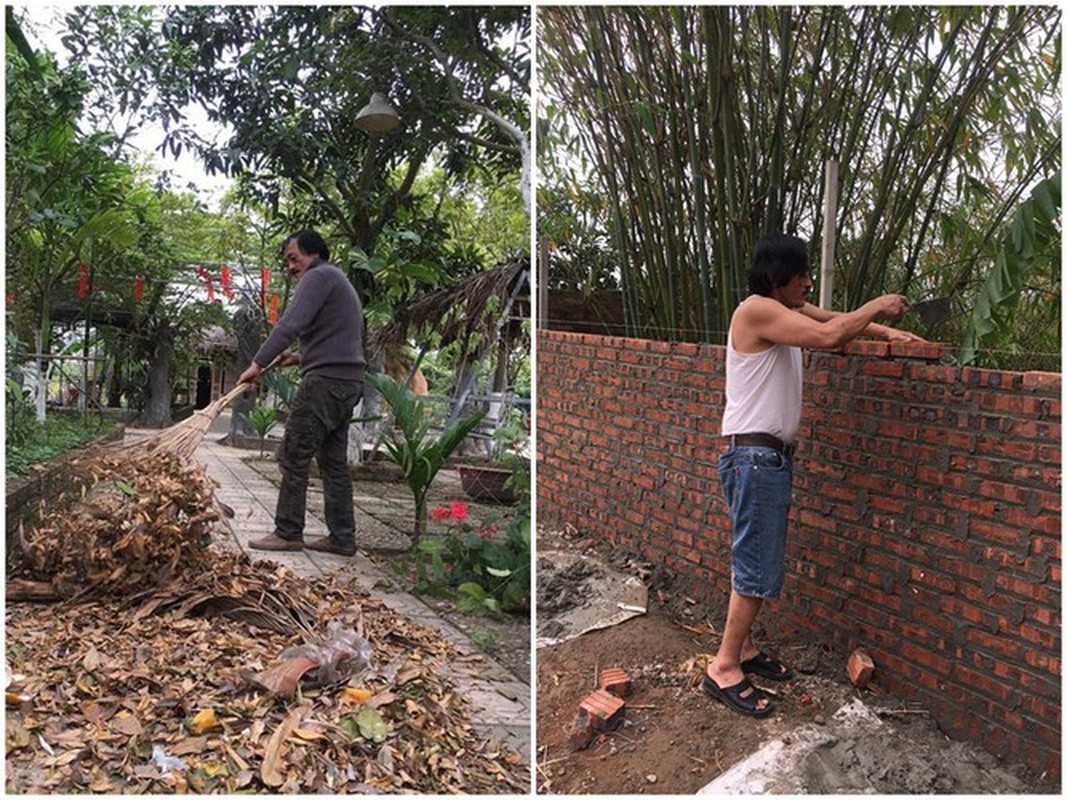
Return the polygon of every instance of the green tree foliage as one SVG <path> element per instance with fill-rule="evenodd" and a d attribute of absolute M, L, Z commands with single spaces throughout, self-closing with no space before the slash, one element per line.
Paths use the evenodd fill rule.
<path fill-rule="evenodd" d="M 158 407 L 146 422 L 160 425 L 170 423 L 171 370 L 191 361 L 205 325 L 222 323 L 221 310 L 190 301 L 201 287 L 190 259 L 232 254 L 240 232 L 199 208 L 190 196 L 180 197 L 158 188 L 146 168 L 131 165 L 124 137 L 113 130 L 83 133 L 90 83 L 77 63 L 60 69 L 50 54 L 32 52 L 16 20 L 9 12 L 8 33 L 14 32 L 24 46 L 8 48 L 5 140 L 6 198 L 7 293 L 18 300 L 9 310 L 8 321 L 22 339 L 47 356 L 60 344 L 59 337 L 71 338 L 73 321 L 85 327 L 84 338 L 104 347 L 100 372 L 111 377 L 108 396 L 126 393 L 131 405 L 145 407 L 154 397 Z M 137 275 L 145 288 L 143 302 L 133 298 Z M 38 392 L 38 418 L 44 415 L 44 392 Z M 48 360 L 41 360 L 39 375 L 47 373 Z"/>
<path fill-rule="evenodd" d="M 884 291 L 903 291 L 917 297 L 954 293 L 967 307 L 993 263 L 993 246 L 1023 195 L 1042 179 L 1060 171 L 1060 10 L 1055 7 L 707 7 L 543 8 L 539 61 L 552 115 L 569 117 L 575 136 L 553 134 L 553 116 L 545 112 L 546 142 L 580 152 L 590 160 L 588 179 L 606 202 L 608 225 L 631 335 L 721 341 L 733 309 L 746 292 L 745 273 L 754 241 L 765 231 L 782 230 L 809 238 L 815 256 L 821 237 L 824 163 L 832 159 L 841 163 L 834 307 L 852 307 Z M 574 184 L 561 180 L 552 192 Z"/>
<path fill-rule="evenodd" d="M 70 13 L 68 46 L 96 80 L 111 88 L 114 105 L 123 109 L 142 105 L 168 129 L 163 147 L 176 154 L 190 148 L 200 154 L 207 170 L 242 178 L 247 195 L 258 197 L 274 217 L 285 213 L 288 192 L 304 196 L 295 224 L 327 224 L 353 248 L 373 257 L 378 238 L 395 220 L 424 164 L 433 156 L 455 177 L 479 168 L 514 175 L 518 170 L 522 148 L 512 134 L 528 128 L 528 9 L 520 6 L 488 8 L 320 6 L 185 6 L 150 14 L 141 9 L 84 6 Z M 354 125 L 358 112 L 376 90 L 387 95 L 402 117 L 401 129 L 388 135 L 369 136 Z M 211 120 L 230 131 L 221 142 L 208 141 L 183 118 L 188 104 L 202 105 Z"/>
<path fill-rule="evenodd" d="M 1028 199 L 1020 206 L 1007 226 L 1002 240 L 999 244 L 993 268 L 984 281 L 965 330 L 960 360 L 964 364 L 976 362 L 980 348 L 992 354 L 991 363 L 1029 365 L 1050 368 L 1049 364 L 1040 360 L 1027 360 L 1028 353 L 1021 351 L 1018 327 L 1020 318 L 1045 330 L 1059 324 L 1061 300 L 1061 232 L 1058 227 L 1061 211 L 1061 175 L 1057 175 L 1038 184 Z M 1021 303 L 1024 307 L 1024 314 L 1016 313 Z M 1037 338 L 1031 332 L 1028 340 L 1033 341 Z M 1054 265 L 1050 270 L 1041 266 Z"/>

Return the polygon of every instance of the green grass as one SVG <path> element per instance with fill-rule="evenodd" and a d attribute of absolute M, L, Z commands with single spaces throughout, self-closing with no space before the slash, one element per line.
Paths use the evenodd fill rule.
<path fill-rule="evenodd" d="M 9 434 L 5 450 L 6 459 L 5 472 L 7 478 L 17 477 L 26 474 L 32 464 L 48 461 L 103 435 L 114 428 L 116 423 L 96 418 L 69 417 L 57 414 L 50 414 L 43 423 L 38 424 L 34 419 L 21 425 L 17 444 Z"/>

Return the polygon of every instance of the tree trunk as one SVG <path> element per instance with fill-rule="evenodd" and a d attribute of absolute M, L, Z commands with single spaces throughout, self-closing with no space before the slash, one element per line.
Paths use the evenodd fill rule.
<path fill-rule="evenodd" d="M 237 343 L 237 368 L 242 371 L 250 364 L 262 341 L 262 316 L 255 307 L 246 302 L 234 315 L 234 326 Z M 232 406 L 231 421 L 229 433 L 229 439 L 231 443 L 240 435 L 250 435 L 253 431 L 247 416 L 254 406 L 256 398 L 256 392 L 248 392 L 237 399 Z"/>
<path fill-rule="evenodd" d="M 171 405 L 173 388 L 172 383 L 171 368 L 174 352 L 174 332 L 169 323 L 164 322 L 157 331 L 153 359 L 148 371 L 148 383 L 149 395 L 141 422 L 148 427 L 161 428 L 169 426 L 172 421 Z"/>
<path fill-rule="evenodd" d="M 113 357 L 113 364 L 107 387 L 107 406 L 113 408 L 121 407 L 123 390 L 125 381 L 127 348 L 128 346 L 127 335 L 123 332 L 118 338 Z"/>

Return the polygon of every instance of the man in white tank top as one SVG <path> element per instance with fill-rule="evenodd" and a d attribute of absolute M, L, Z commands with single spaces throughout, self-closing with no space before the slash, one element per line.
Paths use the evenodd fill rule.
<path fill-rule="evenodd" d="M 805 300 L 812 286 L 805 241 L 793 236 L 775 234 L 759 239 L 749 274 L 750 296 L 735 310 L 728 335 L 726 367 L 726 401 L 721 430 L 730 448 L 720 457 L 719 470 L 733 525 L 732 554 L 732 582 L 725 628 L 719 650 L 707 669 L 702 686 L 707 693 L 739 713 L 763 718 L 773 711 L 767 694 L 750 683 L 749 673 L 771 680 L 787 680 L 793 676 L 792 670 L 754 645 L 750 632 L 764 600 L 779 597 L 783 583 L 786 524 L 791 500 L 792 456 L 801 415 L 802 393 L 802 348 L 835 349 L 862 335 L 893 341 L 922 341 L 918 336 L 875 323 L 876 318 L 898 319 L 908 308 L 907 298 L 895 294 L 883 295 L 846 314 L 819 309 Z"/>

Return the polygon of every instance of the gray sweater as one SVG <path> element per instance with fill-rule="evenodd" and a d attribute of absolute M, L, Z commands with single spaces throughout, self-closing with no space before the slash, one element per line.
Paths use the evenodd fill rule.
<path fill-rule="evenodd" d="M 365 368 L 363 349 L 363 316 L 361 300 L 343 272 L 334 265 L 320 261 L 307 269 L 301 277 L 288 307 L 267 339 L 256 354 L 253 360 L 262 367 L 268 365 L 295 340 L 299 341 L 302 375 L 312 374 L 340 380 L 362 382 Z"/>

